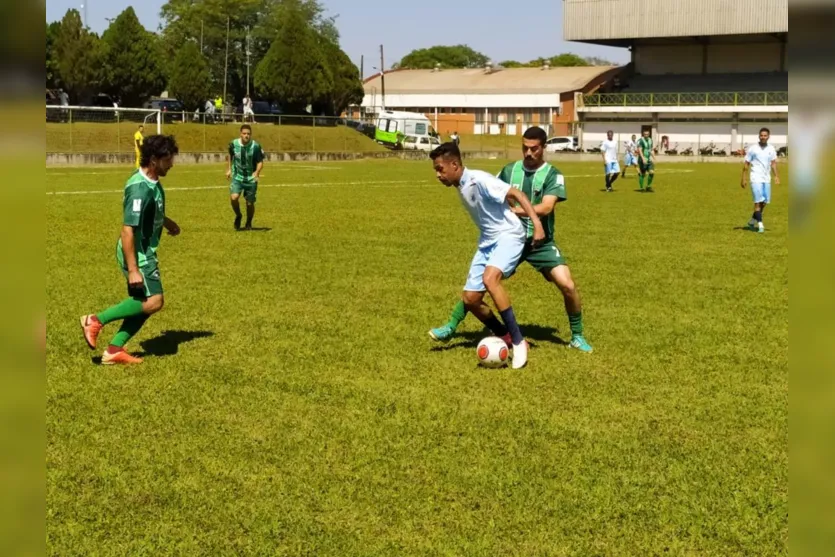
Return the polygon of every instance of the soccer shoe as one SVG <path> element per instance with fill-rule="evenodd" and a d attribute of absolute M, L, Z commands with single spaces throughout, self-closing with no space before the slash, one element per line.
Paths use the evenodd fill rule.
<path fill-rule="evenodd" d="M 529 347 L 527 341 L 522 341 L 522 343 L 518 345 L 514 345 L 513 347 L 512 366 L 511 364 L 512 369 L 520 369 L 524 367 L 527 363 Z"/>
<path fill-rule="evenodd" d="M 240 230 L 241 226 L 242 219 L 242 215 L 239 215 L 235 217 L 234 224 L 234 229 L 236 230 Z"/>
<path fill-rule="evenodd" d="M 131 365 L 144 363 L 142 359 L 133 356 L 124 350 L 121 350 L 115 353 L 112 353 L 105 351 L 102 357 L 102 365 L 114 365 L 118 364 L 123 365 Z"/>
<path fill-rule="evenodd" d="M 654 192 L 654 190 L 652 186 L 647 186 L 645 190 L 645 191 L 649 193 L 650 192 Z"/>
<path fill-rule="evenodd" d="M 245 225 L 245 230 L 252 230 L 252 223 L 251 221 L 247 221 Z"/>
<path fill-rule="evenodd" d="M 446 324 L 440 327 L 431 329 L 429 332 L 429 336 L 435 341 L 446 342 L 450 340 L 455 334 L 455 330 L 451 328 L 448 324 Z"/>
<path fill-rule="evenodd" d="M 574 348 L 579 350 L 585 353 L 590 353 L 594 350 L 591 346 L 582 335 L 574 335 L 571 340 L 569 344 L 569 348 Z"/>
<path fill-rule="evenodd" d="M 753 218 L 749 220 L 747 226 L 749 227 L 747 228 L 754 229 L 757 225 L 757 221 Z"/>
<path fill-rule="evenodd" d="M 80 322 L 86 342 L 91 349 L 96 349 L 97 338 L 103 326 L 96 316 L 91 314 L 80 317 Z"/>
<path fill-rule="evenodd" d="M 508 332 L 507 334 L 500 338 L 506 343 L 506 344 L 509 349 L 512 349 L 513 347 L 511 334 Z"/>
<path fill-rule="evenodd" d="M 758 223 L 758 230 L 757 228 L 758 233 L 763 233 L 765 232 L 765 228 L 763 224 L 764 223 Z"/>

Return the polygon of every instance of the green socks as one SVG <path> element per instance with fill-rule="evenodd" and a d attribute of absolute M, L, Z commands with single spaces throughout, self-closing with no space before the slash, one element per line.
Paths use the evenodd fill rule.
<path fill-rule="evenodd" d="M 648 187 L 652 187 L 652 185 L 654 178 L 654 174 L 649 174 L 648 183 Z"/>
<path fill-rule="evenodd" d="M 143 314 L 129 317 L 124 320 L 120 329 L 113 338 L 110 343 L 112 346 L 123 347 L 132 337 L 136 335 L 150 316 L 143 313 Z"/>
<path fill-rule="evenodd" d="M 121 320 L 136 316 L 144 315 L 142 307 L 142 301 L 132 298 L 128 298 L 116 305 L 105 310 L 96 316 L 103 325 L 107 324 L 114 321 Z"/>
<path fill-rule="evenodd" d="M 577 336 L 582 336 L 584 330 L 582 318 L 582 311 L 577 313 L 568 315 L 572 337 Z"/>
<path fill-rule="evenodd" d="M 639 174 L 639 187 L 642 191 L 644 188 L 644 181 L 645 177 L 643 174 Z"/>
<path fill-rule="evenodd" d="M 467 312 L 466 308 L 463 301 L 459 301 L 455 306 L 450 316 L 449 320 L 448 325 L 453 331 L 457 329 L 458 325 L 463 321 L 466 316 Z"/>

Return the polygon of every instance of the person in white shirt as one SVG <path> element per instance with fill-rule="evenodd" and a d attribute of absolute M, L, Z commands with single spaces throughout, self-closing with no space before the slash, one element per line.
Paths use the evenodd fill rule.
<path fill-rule="evenodd" d="M 462 203 L 480 232 L 478 248 L 472 262 L 462 297 L 467 310 L 474 315 L 498 337 L 506 337 L 509 333 L 513 350 L 512 367 L 517 370 L 527 363 L 528 348 L 515 317 L 509 297 L 501 281 L 513 273 L 522 255 L 527 236 L 526 230 L 518 216 L 512 211 L 511 206 L 518 203 L 533 225 L 532 245 L 537 246 L 545 240 L 544 227 L 525 193 L 487 172 L 465 168 L 458 147 L 452 142 L 447 142 L 436 148 L 430 153 L 437 179 L 446 186 L 456 188 Z M 503 323 L 499 321 L 484 301 L 485 290 L 489 293 L 501 315 Z"/>
<path fill-rule="evenodd" d="M 249 95 L 246 95 L 243 100 L 243 117 L 242 121 L 246 122 L 249 117 L 253 123 L 255 123 L 255 117 L 252 106 L 252 101 Z"/>
<path fill-rule="evenodd" d="M 765 231 L 762 214 L 766 206 L 771 201 L 771 180 L 773 172 L 775 183 L 779 185 L 780 181 L 777 166 L 777 153 L 773 146 L 769 145 L 770 132 L 769 128 L 762 128 L 759 133 L 759 143 L 749 147 L 746 152 L 742 175 L 741 185 L 744 190 L 746 186 L 746 179 L 750 176 L 750 188 L 752 193 L 754 205 L 754 211 L 748 223 L 748 227 L 761 233 Z"/>
<path fill-rule="evenodd" d="M 604 162 L 606 192 L 612 192 L 614 183 L 620 175 L 620 169 L 617 156 L 618 152 L 618 144 L 613 138 L 613 130 L 607 131 L 607 139 L 601 143 L 601 151 Z"/>
<path fill-rule="evenodd" d="M 624 168 L 622 170 L 621 177 L 626 178 L 626 172 L 630 166 L 638 167 L 638 161 L 636 153 L 637 146 L 636 142 L 637 138 L 635 134 L 633 134 L 630 141 L 625 142 Z"/>

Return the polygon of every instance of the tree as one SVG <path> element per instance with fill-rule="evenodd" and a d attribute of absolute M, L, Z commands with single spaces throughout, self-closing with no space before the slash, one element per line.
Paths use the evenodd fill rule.
<path fill-rule="evenodd" d="M 102 39 L 104 46 L 104 76 L 105 90 L 113 96 L 120 98 L 124 106 L 139 106 L 151 96 L 162 92 L 166 85 L 166 79 L 162 59 L 162 52 L 156 35 L 147 31 L 139 21 L 132 7 L 128 7 L 115 19 L 104 33 Z"/>
<path fill-rule="evenodd" d="M 518 61 L 514 60 L 506 60 L 508 61 L 504 61 L 499 64 L 501 67 L 508 68 L 516 68 L 525 67 L 526 65 Z"/>
<path fill-rule="evenodd" d="M 446 68 L 473 68 L 484 67 L 489 60 L 487 56 L 465 45 L 458 45 L 454 46 L 435 46 L 428 48 L 413 50 L 392 67 L 411 69 L 432 69 L 438 64 Z"/>
<path fill-rule="evenodd" d="M 54 45 L 57 62 L 57 67 L 64 88 L 70 96 L 73 102 L 83 102 L 86 97 L 96 92 L 100 86 L 101 80 L 102 49 L 99 37 L 83 27 L 79 11 L 72 9 L 67 12 L 62 20 Z"/>
<path fill-rule="evenodd" d="M 364 96 L 364 90 L 359 74 L 359 70 L 353 63 L 347 55 L 338 45 L 321 36 L 323 53 L 327 62 L 333 79 L 331 88 L 327 95 L 317 103 L 317 112 L 323 112 L 328 115 L 338 116 L 342 114 L 348 106 L 361 104 Z"/>
<path fill-rule="evenodd" d="M 58 66 L 58 59 L 55 44 L 60 33 L 61 26 L 60 22 L 53 22 L 46 25 L 46 88 L 58 88 L 61 83 L 60 74 Z"/>
<path fill-rule="evenodd" d="M 170 93 L 182 102 L 189 112 L 202 107 L 211 94 L 210 73 L 208 64 L 204 56 L 200 53 L 199 46 L 191 40 L 180 49 L 172 65 L 172 75 L 169 86 Z"/>
<path fill-rule="evenodd" d="M 281 26 L 266 55 L 257 66 L 254 79 L 255 85 L 259 92 L 272 98 L 281 101 L 286 111 L 300 113 L 307 106 L 324 98 L 332 91 L 333 81 L 331 70 L 317 39 L 315 32 L 307 23 L 303 10 L 286 7 Z"/>
<path fill-rule="evenodd" d="M 553 67 L 587 66 L 591 65 L 584 58 L 572 53 L 566 53 L 553 56 L 548 59 L 549 64 Z"/>

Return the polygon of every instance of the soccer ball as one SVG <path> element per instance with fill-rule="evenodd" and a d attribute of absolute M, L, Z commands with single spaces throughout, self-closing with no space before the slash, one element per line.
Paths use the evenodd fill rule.
<path fill-rule="evenodd" d="M 490 368 L 498 368 L 506 366 L 508 358 L 509 352 L 507 345 L 503 339 L 495 336 L 483 338 L 479 343 L 477 349 L 477 355 L 480 365 Z"/>

